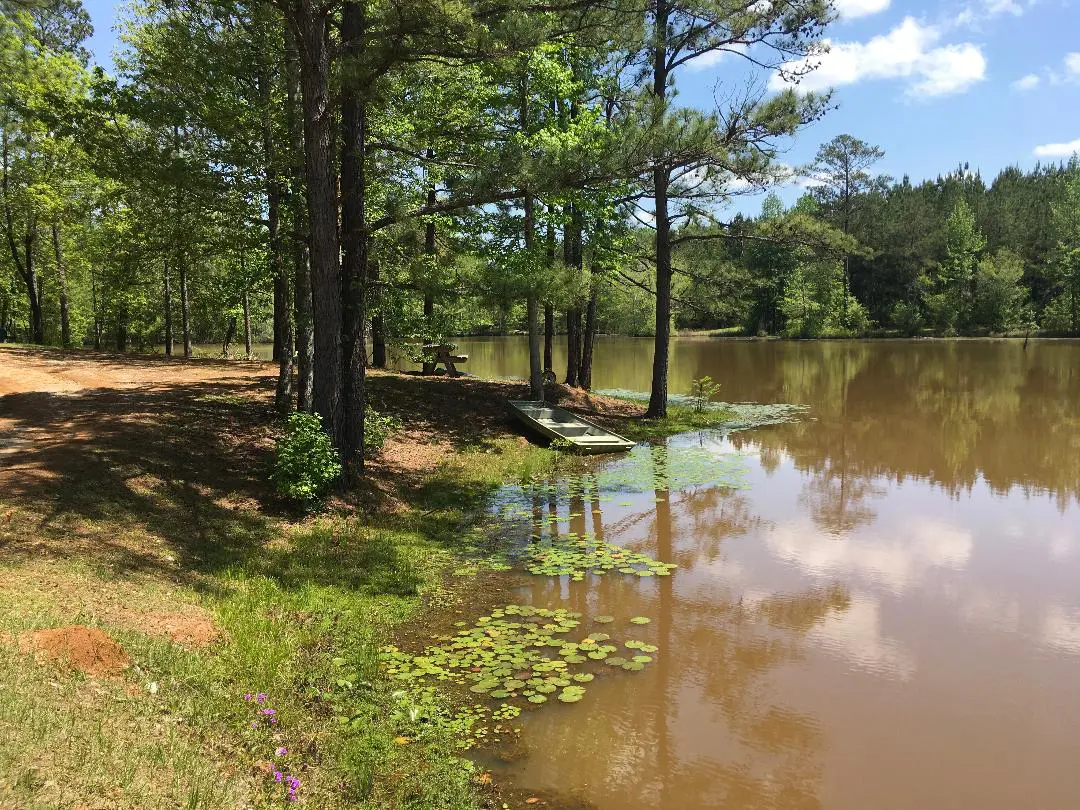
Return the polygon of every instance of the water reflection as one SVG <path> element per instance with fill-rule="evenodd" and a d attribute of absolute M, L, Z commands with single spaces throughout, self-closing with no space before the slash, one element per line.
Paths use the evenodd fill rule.
<path fill-rule="evenodd" d="M 812 406 L 808 420 L 724 437 L 711 433 L 682 437 L 634 462 L 653 467 L 645 481 L 670 481 L 684 449 L 734 470 L 729 453 L 740 453 L 744 472 L 718 487 L 691 476 L 687 486 L 605 494 L 596 490 L 621 478 L 605 460 L 581 494 L 537 501 L 535 532 L 591 532 L 600 539 L 680 565 L 671 578 L 532 579 L 523 598 L 540 605 L 568 604 L 588 615 L 651 616 L 654 622 L 631 633 L 662 649 L 649 669 L 597 679 L 583 703 L 528 714 L 522 719 L 531 755 L 504 768 L 504 777 L 529 790 L 567 790 L 600 809 L 781 808 L 1063 808 L 1080 806 L 1080 690 L 1075 689 L 1080 650 L 1080 344 L 992 343 L 785 344 L 692 342 L 676 344 L 675 389 L 705 373 L 723 381 L 730 400 L 801 401 Z M 619 341 L 602 350 L 596 370 L 601 386 L 639 388 L 632 342 Z"/>
<path fill-rule="evenodd" d="M 707 374 L 722 384 L 721 397 L 729 401 L 791 402 L 809 405 L 814 419 L 792 429 L 745 436 L 762 452 L 766 467 L 771 453 L 787 452 L 799 469 L 841 480 L 876 477 L 899 483 L 913 477 L 930 481 L 955 496 L 971 489 L 980 479 L 1001 495 L 1017 484 L 1026 494 L 1052 493 L 1063 507 L 1080 493 L 1080 358 L 1079 341 L 1016 341 L 963 341 L 799 342 L 680 339 L 672 343 L 671 391 L 686 394 L 693 379 Z M 594 374 L 596 387 L 649 391 L 650 340 L 603 337 L 598 345 Z M 527 348 L 522 338 L 461 339 L 462 350 L 470 354 L 469 371 L 484 376 L 521 376 L 527 365 Z"/>

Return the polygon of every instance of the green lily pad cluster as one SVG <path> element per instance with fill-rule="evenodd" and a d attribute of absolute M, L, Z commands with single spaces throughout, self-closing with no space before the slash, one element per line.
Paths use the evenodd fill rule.
<path fill-rule="evenodd" d="M 598 576 L 613 572 L 641 577 L 668 576 L 677 565 L 660 562 L 648 556 L 622 547 L 597 540 L 593 534 L 567 533 L 559 536 L 552 536 L 530 545 L 525 554 L 524 563 L 525 569 L 536 576 L 567 576 L 576 581 L 583 580 L 588 572 Z"/>
<path fill-rule="evenodd" d="M 519 605 L 508 605 L 476 620 L 475 624 L 458 623 L 461 628 L 455 635 L 439 637 L 418 656 L 390 645 L 379 651 L 383 669 L 391 678 L 402 683 L 404 695 L 425 695 L 435 686 L 502 702 L 499 707 L 486 713 L 482 704 L 464 709 L 464 713 L 444 721 L 457 724 L 456 730 L 467 747 L 490 736 L 488 720 L 500 722 L 516 717 L 521 705 L 540 705 L 555 699 L 563 703 L 576 703 L 585 696 L 587 686 L 600 673 L 615 668 L 637 672 L 653 659 L 645 653 L 656 653 L 657 647 L 633 639 L 622 643 L 626 653 L 604 632 L 584 633 L 581 614 L 563 609 L 548 609 Z M 628 658 L 630 652 L 640 653 Z"/>

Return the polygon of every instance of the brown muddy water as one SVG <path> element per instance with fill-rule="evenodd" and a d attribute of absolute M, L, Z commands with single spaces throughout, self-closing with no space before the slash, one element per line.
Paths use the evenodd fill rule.
<path fill-rule="evenodd" d="M 536 578 L 521 597 L 532 604 L 616 616 L 616 626 L 661 649 L 645 671 L 597 679 L 579 704 L 545 706 L 520 718 L 528 756 L 495 766 L 498 777 L 517 788 L 606 810 L 788 808 L 927 810 L 931 808 L 1077 808 L 1080 799 L 1080 342 L 935 342 L 756 342 L 679 339 L 673 346 L 672 392 L 686 391 L 692 378 L 708 374 L 721 383 L 725 400 L 802 403 L 810 409 L 799 422 L 731 434 L 703 433 L 669 439 L 671 457 L 686 449 L 741 456 L 745 480 L 739 488 L 702 485 L 671 492 L 648 489 L 599 501 L 555 502 L 556 531 L 594 532 L 603 539 L 680 565 L 672 577 Z M 649 341 L 604 340 L 597 351 L 596 387 L 647 390 L 651 353 Z M 470 371 L 487 376 L 520 374 L 525 356 L 522 340 L 460 340 Z M 640 629 L 625 622 L 638 614 L 653 620 Z"/>

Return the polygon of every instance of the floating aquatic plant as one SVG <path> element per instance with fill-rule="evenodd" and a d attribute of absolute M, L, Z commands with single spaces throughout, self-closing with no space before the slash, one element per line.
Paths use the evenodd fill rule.
<path fill-rule="evenodd" d="M 524 563 L 526 570 L 535 575 L 552 576 L 570 575 L 571 579 L 581 581 L 588 572 L 599 576 L 613 571 L 624 574 L 642 576 L 668 576 L 677 565 L 660 562 L 646 555 L 597 540 L 591 533 L 582 534 L 568 533 L 534 541 L 525 553 Z"/>
<path fill-rule="evenodd" d="M 493 736 L 489 720 L 511 719 L 521 711 L 520 705 L 542 705 L 554 697 L 566 704 L 580 701 L 599 670 L 589 668 L 618 661 L 617 666 L 630 671 L 642 669 L 648 661 L 611 657 L 619 649 L 607 633 L 581 633 L 582 615 L 565 609 L 549 609 L 510 604 L 476 620 L 472 625 L 458 621 L 459 631 L 451 636 L 441 636 L 417 655 L 392 646 L 384 647 L 379 654 L 385 673 L 404 686 L 398 694 L 405 703 L 419 707 L 401 717 L 409 722 L 434 724 L 453 729 L 466 748 Z M 503 703 L 493 711 L 478 703 L 450 714 L 433 699 L 436 689 L 445 694 L 468 694 Z M 611 621 L 613 617 L 596 617 Z"/>

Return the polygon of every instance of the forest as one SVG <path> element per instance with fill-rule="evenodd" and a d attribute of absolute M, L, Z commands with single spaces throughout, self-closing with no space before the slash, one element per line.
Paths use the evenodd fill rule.
<path fill-rule="evenodd" d="M 565 382 L 589 388 L 596 334 L 608 332 L 655 335 L 650 416 L 666 415 L 668 346 L 674 328 L 719 329 L 748 335 L 819 336 L 1030 333 L 1077 334 L 1080 287 L 1080 163 L 1003 170 L 989 186 L 969 167 L 919 185 L 874 174 L 882 150 L 846 134 L 823 145 L 812 165 L 792 169 L 780 160 L 785 143 L 832 108 L 832 96 L 798 89 L 836 14 L 825 0 L 751 4 L 574 0 L 407 0 L 395 4 L 354 0 L 148 0 L 125 6 L 113 73 L 89 65 L 90 19 L 78 0 L 4 0 L 0 5 L 0 124 L 4 247 L 0 277 L 0 329 L 8 338 L 39 344 L 192 355 L 198 342 L 249 355 L 253 341 L 272 340 L 279 369 L 277 407 L 318 412 L 343 459 L 362 467 L 366 370 L 462 333 L 524 331 L 530 336 L 530 389 L 538 399 L 556 336 L 569 347 Z M 712 111 L 682 105 L 677 90 L 687 64 L 722 57 L 731 64 Z M 806 191 L 789 211 L 770 193 L 759 217 L 730 216 L 730 201 L 794 181 Z"/>

